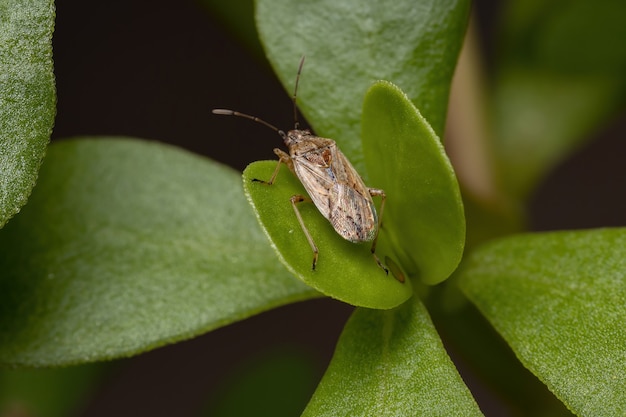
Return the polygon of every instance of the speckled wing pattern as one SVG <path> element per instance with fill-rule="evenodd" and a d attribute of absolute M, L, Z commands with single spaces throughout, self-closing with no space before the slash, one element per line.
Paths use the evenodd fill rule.
<path fill-rule="evenodd" d="M 304 151 L 291 154 L 294 170 L 315 205 L 324 217 L 328 219 L 337 233 L 345 239 L 355 243 L 373 240 L 376 236 L 378 221 L 374 204 L 368 189 L 349 161 L 338 148 L 332 139 L 316 138 L 318 143 Z"/>

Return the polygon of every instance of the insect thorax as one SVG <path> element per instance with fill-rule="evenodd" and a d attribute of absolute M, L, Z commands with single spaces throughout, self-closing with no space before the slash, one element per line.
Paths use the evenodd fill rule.
<path fill-rule="evenodd" d="M 291 156 L 303 155 L 311 152 L 320 151 L 325 148 L 333 147 L 337 146 L 334 140 L 316 136 L 308 130 L 291 130 L 285 135 L 284 140 L 285 145 L 289 148 Z"/>

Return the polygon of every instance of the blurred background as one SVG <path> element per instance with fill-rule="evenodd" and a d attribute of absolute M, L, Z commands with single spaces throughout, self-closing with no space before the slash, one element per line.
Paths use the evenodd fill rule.
<path fill-rule="evenodd" d="M 123 135 L 170 143 L 222 162 L 240 171 L 254 160 L 275 159 L 272 149 L 281 145 L 279 136 L 253 123 L 222 119 L 211 114 L 212 107 L 232 108 L 258 116 L 286 130 L 293 125 L 290 96 L 280 85 L 259 50 L 240 41 L 208 6 L 199 1 L 111 0 L 104 2 L 58 0 L 56 26 L 53 42 L 58 99 L 58 110 L 53 140 L 85 135 Z M 280 308 L 196 338 L 131 358 L 108 363 L 49 371 L 0 371 L 0 416 L 135 416 L 250 415 L 240 407 L 253 404 L 257 415 L 299 415 L 329 362 L 338 336 L 353 307 L 323 298 Z M 592 139 L 554 169 L 531 198 L 530 223 L 533 231 L 626 225 L 626 120 L 623 109 L 620 116 L 611 119 Z M 495 53 L 494 34 L 502 2 L 481 0 L 474 1 L 475 27 L 488 79 Z M 484 393 L 481 385 L 466 377 L 475 396 L 488 398 L 487 415 L 506 415 L 506 407 Z M 6 400 L 26 386 L 35 403 L 47 405 L 51 415 L 27 404 L 11 403 Z M 241 2 L 242 16 L 249 12 L 250 2 Z M 281 402 L 281 410 L 263 407 Z M 69 400 L 57 394 L 71 390 Z M 294 76 L 299 58 L 294 56 Z"/>

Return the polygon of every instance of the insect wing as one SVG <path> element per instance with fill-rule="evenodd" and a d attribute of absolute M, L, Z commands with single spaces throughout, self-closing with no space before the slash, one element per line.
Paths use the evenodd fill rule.
<path fill-rule="evenodd" d="M 337 182 L 330 166 L 321 165 L 318 158 L 312 158 L 312 152 L 308 153 L 297 157 L 292 157 L 293 166 L 295 173 L 311 198 L 316 207 L 325 218 L 329 219 L 330 215 L 330 202 L 335 192 L 333 190 Z"/>
<path fill-rule="evenodd" d="M 353 188 L 342 184 L 338 184 L 337 189 L 337 201 L 331 209 L 331 215 L 329 219 L 336 231 L 346 239 L 355 243 L 360 242 L 371 241 L 376 236 L 377 226 L 377 217 L 374 205 L 369 195 L 363 195 L 359 193 Z"/>
<path fill-rule="evenodd" d="M 338 234 L 352 242 L 359 242 L 370 241 L 375 237 L 377 228 L 377 217 L 374 204 L 367 188 L 360 177 L 347 159 L 334 144 L 303 154 L 294 159 L 294 170 L 321 214 L 329 220 Z"/>

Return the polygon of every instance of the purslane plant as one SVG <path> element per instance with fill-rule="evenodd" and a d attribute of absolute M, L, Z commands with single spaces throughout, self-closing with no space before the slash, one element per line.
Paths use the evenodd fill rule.
<path fill-rule="evenodd" d="M 318 135 L 334 139 L 368 184 L 386 190 L 387 199 L 378 252 L 394 260 L 407 279 L 404 284 L 383 273 L 372 260 L 368 246 L 345 242 L 311 204 L 301 212 L 321 252 L 317 271 L 310 271 L 311 251 L 289 204 L 289 196 L 304 193 L 296 178 L 284 166 L 271 188 L 250 182 L 252 178 L 269 178 L 277 162 L 252 162 L 242 175 L 218 163 L 166 145 L 130 138 L 75 138 L 50 145 L 39 169 L 53 124 L 55 101 L 50 42 L 54 24 L 54 3 L 11 0 L 0 6 L 0 106 L 0 168 L 2 183 L 0 197 L 0 365 L 12 367 L 44 367 L 79 364 L 133 355 L 170 343 L 187 339 L 277 306 L 326 295 L 357 306 L 342 335 L 329 368 L 303 414 L 308 415 L 478 415 L 482 414 L 445 350 L 431 316 L 452 346 L 497 385 L 487 363 L 500 360 L 502 349 L 479 337 L 484 326 L 466 313 L 475 304 L 524 365 L 576 415 L 614 415 L 626 412 L 626 330 L 626 228 L 514 235 L 482 244 L 484 239 L 507 233 L 490 223 L 490 202 L 463 197 L 442 143 L 451 81 L 468 20 L 469 2 L 457 0 L 392 2 L 256 0 L 257 29 L 267 57 L 290 92 L 299 57 L 308 57 L 298 96 L 301 110 Z M 626 58 L 597 60 L 604 65 L 558 77 L 563 68 L 544 59 L 555 55 L 540 51 L 523 63 L 511 59 L 501 66 L 493 101 L 497 106 L 493 143 L 487 141 L 502 175 L 499 208 L 512 218 L 542 174 L 619 104 L 622 78 L 600 76 L 624 70 Z M 527 86 L 534 76 L 542 80 L 559 79 L 559 88 L 578 99 L 589 97 L 598 108 L 572 131 L 562 120 L 590 110 L 585 105 L 568 107 L 546 131 L 545 145 L 518 127 L 533 104 L 554 91 Z M 514 379 L 501 383 L 505 397 L 525 412 L 537 411 L 524 400 L 540 382 Z M 511 18 L 510 44 L 541 22 L 542 8 L 538 5 L 525 9 L 525 21 Z M 585 7 L 573 5 L 557 17 L 561 31 L 587 16 Z M 531 142 L 535 156 L 523 170 L 519 152 Z M 608 18 L 623 5 L 603 6 L 595 11 Z M 555 48 L 565 35 L 548 31 L 549 47 Z M 567 88 L 587 77 L 589 88 Z M 511 15 L 522 5 L 512 1 Z"/>

